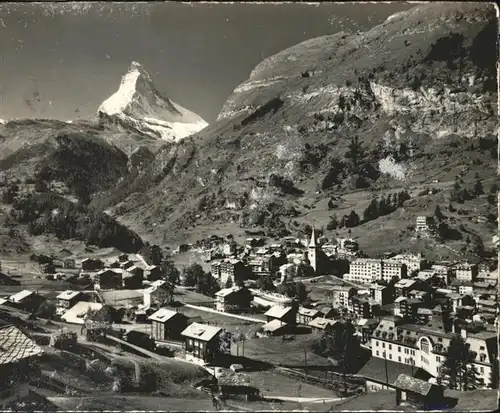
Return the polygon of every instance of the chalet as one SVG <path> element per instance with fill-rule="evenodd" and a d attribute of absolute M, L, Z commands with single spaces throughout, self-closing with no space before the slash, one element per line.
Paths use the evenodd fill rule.
<path fill-rule="evenodd" d="M 315 309 L 310 309 L 302 307 L 298 309 L 297 316 L 297 324 L 307 325 L 314 319 L 320 316 L 321 315 L 319 311 Z"/>
<path fill-rule="evenodd" d="M 472 282 L 468 281 L 453 280 L 451 283 L 451 290 L 456 293 L 461 294 L 469 294 L 474 292 L 474 285 Z"/>
<path fill-rule="evenodd" d="M 151 322 L 151 335 L 156 341 L 171 340 L 180 340 L 182 337 L 182 332 L 188 327 L 188 318 L 183 314 L 165 308 L 161 308 L 157 311 L 148 317 Z"/>
<path fill-rule="evenodd" d="M 252 294 L 249 289 L 244 287 L 232 286 L 234 287 L 222 289 L 215 294 L 216 302 L 216 309 L 219 311 L 229 311 L 246 310 L 250 309 L 251 305 L 252 298 Z"/>
<path fill-rule="evenodd" d="M 371 318 L 374 316 L 378 315 L 381 306 L 372 299 L 357 295 L 349 298 L 349 305 L 348 309 L 349 313 L 361 318 Z"/>
<path fill-rule="evenodd" d="M 432 315 L 432 310 L 428 308 L 421 307 L 417 309 L 417 317 L 418 321 L 422 324 L 427 324 L 430 319 L 431 319 Z"/>
<path fill-rule="evenodd" d="M 35 292 L 28 290 L 24 290 L 10 296 L 8 300 L 12 306 L 30 312 L 36 311 L 45 300 L 45 298 Z"/>
<path fill-rule="evenodd" d="M 383 306 L 392 302 L 393 300 L 393 293 L 392 288 L 389 288 L 388 286 L 376 284 L 371 284 L 369 288 L 370 292 L 370 295 L 374 301 Z"/>
<path fill-rule="evenodd" d="M 14 279 L 8 275 L 0 271 L 0 286 L 16 286 L 20 285 L 20 281 Z"/>
<path fill-rule="evenodd" d="M 349 286 L 333 286 L 332 293 L 332 303 L 334 308 L 347 308 L 349 304 L 349 300 L 356 292 L 356 288 Z"/>
<path fill-rule="evenodd" d="M 407 297 L 410 291 L 418 288 L 419 283 L 417 280 L 413 279 L 401 279 L 394 285 L 396 297 L 403 296 L 403 297 Z"/>
<path fill-rule="evenodd" d="M 120 262 L 120 268 L 124 270 L 126 270 L 134 266 L 135 264 L 135 262 L 130 260 L 126 260 L 128 261 Z"/>
<path fill-rule="evenodd" d="M 377 392 L 381 390 L 396 390 L 393 384 L 399 375 L 403 373 L 411 375 L 413 371 L 412 365 L 406 364 L 398 363 L 387 358 L 371 357 L 362 367 L 357 374 L 365 379 L 365 388 L 366 392 Z M 372 340 L 372 352 L 374 347 L 374 345 Z M 379 351 L 377 346 L 375 351 Z"/>
<path fill-rule="evenodd" d="M 262 333 L 267 336 L 277 336 L 282 335 L 289 331 L 290 327 L 290 325 L 285 323 L 283 323 L 276 319 L 273 319 L 267 323 L 262 326 L 261 329 Z"/>
<path fill-rule="evenodd" d="M 82 301 L 81 299 L 83 294 L 78 291 L 67 290 L 59 294 L 56 298 L 57 302 L 56 303 L 56 315 L 61 315 L 69 309 L 73 307 L 77 302 Z"/>
<path fill-rule="evenodd" d="M 30 393 L 30 388 L 29 383 L 39 376 L 40 371 L 35 359 L 42 354 L 43 350 L 33 341 L 15 326 L 7 325 L 0 328 L 0 343 L 2 343 L 0 350 L 0 375 L 2 379 L 0 382 L 0 410 L 5 411 L 17 411 L 16 407 L 11 407 L 14 403 L 19 402 L 28 397 Z"/>
<path fill-rule="evenodd" d="M 97 259 L 86 258 L 81 261 L 81 266 L 82 270 L 87 271 L 95 271 L 104 268 L 104 264 L 101 260 Z"/>
<path fill-rule="evenodd" d="M 117 289 L 121 288 L 123 284 L 122 277 L 122 271 L 119 269 L 105 269 L 96 273 L 94 279 L 94 289 Z"/>
<path fill-rule="evenodd" d="M 144 290 L 144 305 L 147 309 L 153 305 L 161 306 L 165 303 L 171 300 L 173 294 L 174 286 L 166 281 L 162 280 L 157 280 L 152 283 L 149 287 Z"/>
<path fill-rule="evenodd" d="M 127 268 L 127 272 L 132 274 L 143 279 L 144 277 L 144 269 L 136 265 L 130 266 L 132 267 Z"/>
<path fill-rule="evenodd" d="M 439 264 L 434 264 L 431 266 L 431 270 L 439 277 L 443 280 L 446 285 L 450 284 L 453 273 L 453 272 L 452 268 L 447 265 Z"/>
<path fill-rule="evenodd" d="M 379 321 L 375 318 L 361 318 L 356 321 L 355 327 L 360 336 L 360 340 L 362 344 L 369 342 L 373 333 L 377 326 Z"/>
<path fill-rule="evenodd" d="M 78 324 L 82 325 L 85 323 L 85 319 L 89 311 L 98 311 L 104 306 L 100 303 L 96 303 L 80 301 L 64 313 L 61 317 L 62 320 L 68 323 L 74 324 Z"/>
<path fill-rule="evenodd" d="M 122 287 L 125 289 L 138 289 L 142 287 L 143 281 L 143 277 L 141 274 L 135 273 L 130 273 L 127 269 L 126 271 L 122 271 Z"/>
<path fill-rule="evenodd" d="M 414 320 L 418 319 L 418 308 L 424 307 L 424 303 L 420 299 L 416 298 L 408 298 L 400 302 L 400 308 L 401 316 Z"/>
<path fill-rule="evenodd" d="M 443 407 L 443 387 L 431 383 L 405 374 L 400 374 L 394 383 L 394 386 L 396 390 L 396 403 L 399 407 L 402 403 L 407 403 L 423 410 L 437 410 Z"/>
<path fill-rule="evenodd" d="M 210 362 L 216 359 L 218 356 L 228 354 L 229 350 L 228 346 L 225 345 L 223 337 L 224 332 L 222 328 L 214 326 L 210 326 L 198 323 L 192 323 L 180 334 L 184 339 L 186 355 L 186 360 L 202 363 Z"/>
<path fill-rule="evenodd" d="M 318 308 L 318 310 L 323 318 L 330 319 L 334 319 L 337 315 L 337 311 L 332 307 L 328 306 L 326 306 Z"/>
<path fill-rule="evenodd" d="M 426 305 L 430 304 L 432 300 L 432 297 L 430 293 L 426 291 L 415 290 L 411 290 L 408 294 L 408 298 L 415 298 L 419 300 Z"/>
<path fill-rule="evenodd" d="M 247 279 L 250 273 L 249 269 L 241 260 L 235 259 L 228 259 L 217 262 L 214 262 L 211 267 L 211 271 L 213 276 L 218 280 L 221 285 L 225 285 L 229 278 L 231 279 L 235 285 L 239 281 L 243 281 Z"/>
<path fill-rule="evenodd" d="M 467 281 L 472 282 L 476 281 L 476 278 L 478 274 L 478 266 L 474 264 L 472 264 L 465 262 L 467 263 L 462 263 L 456 266 L 455 269 L 455 275 L 457 280 L 462 281 Z"/>
<path fill-rule="evenodd" d="M 272 307 L 264 314 L 269 322 L 275 319 L 279 321 L 284 324 L 290 324 L 295 325 L 297 318 L 297 309 L 296 305 L 288 306 L 286 307 L 278 305 L 273 307 Z"/>
<path fill-rule="evenodd" d="M 337 321 L 321 317 L 316 317 L 309 322 L 308 325 L 314 332 L 318 332 L 321 333 L 327 331 L 334 328 L 334 326 L 339 322 Z"/>
<path fill-rule="evenodd" d="M 145 273 L 144 273 L 146 278 L 150 281 L 154 281 L 162 279 L 164 274 L 162 270 L 159 266 L 153 265 L 146 267 Z"/>

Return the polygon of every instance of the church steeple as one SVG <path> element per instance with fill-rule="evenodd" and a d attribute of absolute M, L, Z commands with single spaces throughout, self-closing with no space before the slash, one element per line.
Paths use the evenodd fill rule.
<path fill-rule="evenodd" d="M 316 241 L 315 228 L 313 225 L 312 229 L 311 238 L 309 244 L 309 248 L 316 248 Z"/>
<path fill-rule="evenodd" d="M 310 242 L 309 241 L 308 250 L 308 257 L 310 264 L 313 268 L 316 274 L 317 272 L 317 246 L 315 230 L 314 225 L 313 225 Z"/>

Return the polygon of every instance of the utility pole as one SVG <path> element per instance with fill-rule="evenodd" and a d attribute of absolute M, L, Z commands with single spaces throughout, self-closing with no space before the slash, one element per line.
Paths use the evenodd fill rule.
<path fill-rule="evenodd" d="M 388 374 L 388 369 L 386 353 L 384 350 L 384 361 L 385 369 L 386 381 L 387 385 L 389 385 Z"/>
<path fill-rule="evenodd" d="M 307 377 L 307 351 L 308 350 L 304 349 L 304 370 Z"/>

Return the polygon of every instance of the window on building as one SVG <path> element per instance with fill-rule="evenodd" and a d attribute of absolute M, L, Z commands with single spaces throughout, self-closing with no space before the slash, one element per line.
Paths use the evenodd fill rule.
<path fill-rule="evenodd" d="M 440 356 L 436 356 L 436 361 L 438 362 L 442 361 L 441 360 Z"/>
<path fill-rule="evenodd" d="M 398 346 L 398 352 L 401 352 L 401 346 Z"/>
<path fill-rule="evenodd" d="M 484 374 L 484 367 L 480 367 L 480 373 L 483 374 Z"/>
<path fill-rule="evenodd" d="M 376 353 L 376 356 L 379 356 L 379 351 L 377 349 Z"/>
<path fill-rule="evenodd" d="M 389 354 L 389 359 L 392 360 L 392 354 Z"/>
<path fill-rule="evenodd" d="M 389 344 L 388 345 L 389 350 L 392 350 L 392 346 L 393 345 Z"/>
<path fill-rule="evenodd" d="M 382 348 L 385 348 L 385 343 L 383 341 L 382 345 Z"/>
<path fill-rule="evenodd" d="M 378 347 L 379 346 L 379 342 L 377 341 L 375 341 L 375 346 Z"/>
<path fill-rule="evenodd" d="M 401 356 L 398 356 L 398 362 L 401 362 Z"/>

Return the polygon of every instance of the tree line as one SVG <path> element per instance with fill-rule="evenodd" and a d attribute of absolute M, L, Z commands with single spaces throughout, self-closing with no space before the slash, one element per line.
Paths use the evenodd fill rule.
<path fill-rule="evenodd" d="M 397 193 L 393 193 L 388 195 L 387 197 L 383 196 L 379 198 L 374 198 L 363 212 L 363 219 L 365 222 L 376 219 L 381 216 L 387 215 L 395 211 L 399 208 L 403 206 L 404 202 L 410 198 L 408 191 L 404 190 Z"/>
<path fill-rule="evenodd" d="M 90 209 L 79 203 L 73 203 L 53 193 L 37 193 L 22 197 L 16 197 L 12 203 L 11 217 L 21 224 L 27 224 L 28 232 L 32 235 L 39 235 L 51 233 L 60 239 L 76 239 L 84 241 L 89 245 L 95 245 L 99 247 L 114 247 L 125 252 L 137 252 L 143 245 L 142 239 L 134 232 L 130 230 L 105 213 Z"/>

